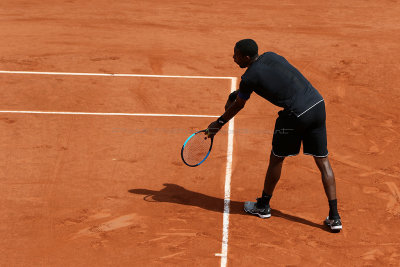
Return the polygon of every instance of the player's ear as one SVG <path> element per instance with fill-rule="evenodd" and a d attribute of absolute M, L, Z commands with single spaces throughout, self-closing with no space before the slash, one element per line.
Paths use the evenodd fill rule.
<path fill-rule="evenodd" d="M 250 56 L 246 56 L 247 63 L 248 62 L 252 61 L 251 60 L 251 57 Z"/>

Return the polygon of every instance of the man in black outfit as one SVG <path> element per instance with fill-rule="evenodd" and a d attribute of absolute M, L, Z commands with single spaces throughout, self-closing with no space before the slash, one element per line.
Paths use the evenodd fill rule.
<path fill-rule="evenodd" d="M 282 166 L 285 157 L 297 155 L 300 150 L 301 142 L 303 142 L 303 154 L 312 155 L 321 173 L 324 189 L 329 202 L 329 216 L 325 219 L 325 223 L 331 230 L 336 232 L 342 230 L 342 223 L 337 209 L 336 188 L 334 175 L 328 157 L 326 127 L 325 121 L 326 117 L 324 99 L 305 77 L 283 57 L 273 52 L 267 52 L 258 56 L 258 47 L 255 41 L 250 39 L 243 39 L 236 43 L 233 58 L 236 64 L 247 69 L 241 78 L 239 89 L 231 94 L 225 106 L 225 113 L 215 121 L 208 126 L 208 136 L 214 136 L 219 130 L 226 123 L 242 109 L 253 91 L 273 104 L 282 108 L 276 120 L 269 165 L 266 175 L 262 196 L 255 202 L 245 202 L 244 207 L 245 211 L 263 218 L 268 218 L 272 215 L 269 203 L 276 185 L 280 178 Z"/>

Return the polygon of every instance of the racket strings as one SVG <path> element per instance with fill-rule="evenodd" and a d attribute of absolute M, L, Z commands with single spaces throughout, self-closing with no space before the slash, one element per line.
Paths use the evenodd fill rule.
<path fill-rule="evenodd" d="M 207 155 L 210 149 L 211 143 L 211 138 L 209 138 L 203 133 L 198 133 L 193 136 L 193 137 L 189 139 L 184 148 L 182 155 L 185 162 L 190 165 L 196 165 L 200 163 Z"/>

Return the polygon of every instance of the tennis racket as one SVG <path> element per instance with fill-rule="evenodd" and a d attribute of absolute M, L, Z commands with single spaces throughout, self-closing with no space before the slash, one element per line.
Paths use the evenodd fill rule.
<path fill-rule="evenodd" d="M 183 161 L 187 166 L 194 167 L 198 166 L 206 160 L 210 153 L 212 148 L 213 142 L 213 137 L 209 138 L 206 134 L 206 130 L 202 130 L 192 134 L 184 143 L 181 150 L 181 157 Z"/>

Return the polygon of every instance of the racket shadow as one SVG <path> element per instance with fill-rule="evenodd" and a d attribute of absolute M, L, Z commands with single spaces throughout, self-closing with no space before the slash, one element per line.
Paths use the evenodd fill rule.
<path fill-rule="evenodd" d="M 133 194 L 145 195 L 143 199 L 149 202 L 163 202 L 174 203 L 182 205 L 195 206 L 207 210 L 215 212 L 223 213 L 224 207 L 224 199 L 211 196 L 189 190 L 176 184 L 164 183 L 164 188 L 158 191 L 146 189 L 131 189 L 127 191 Z M 325 231 L 330 232 L 324 224 L 318 224 L 303 218 L 285 213 L 279 210 L 272 209 L 272 216 L 282 218 L 294 222 L 302 224 L 321 229 Z M 249 216 L 243 209 L 244 202 L 230 200 L 230 214 L 244 215 Z"/>

